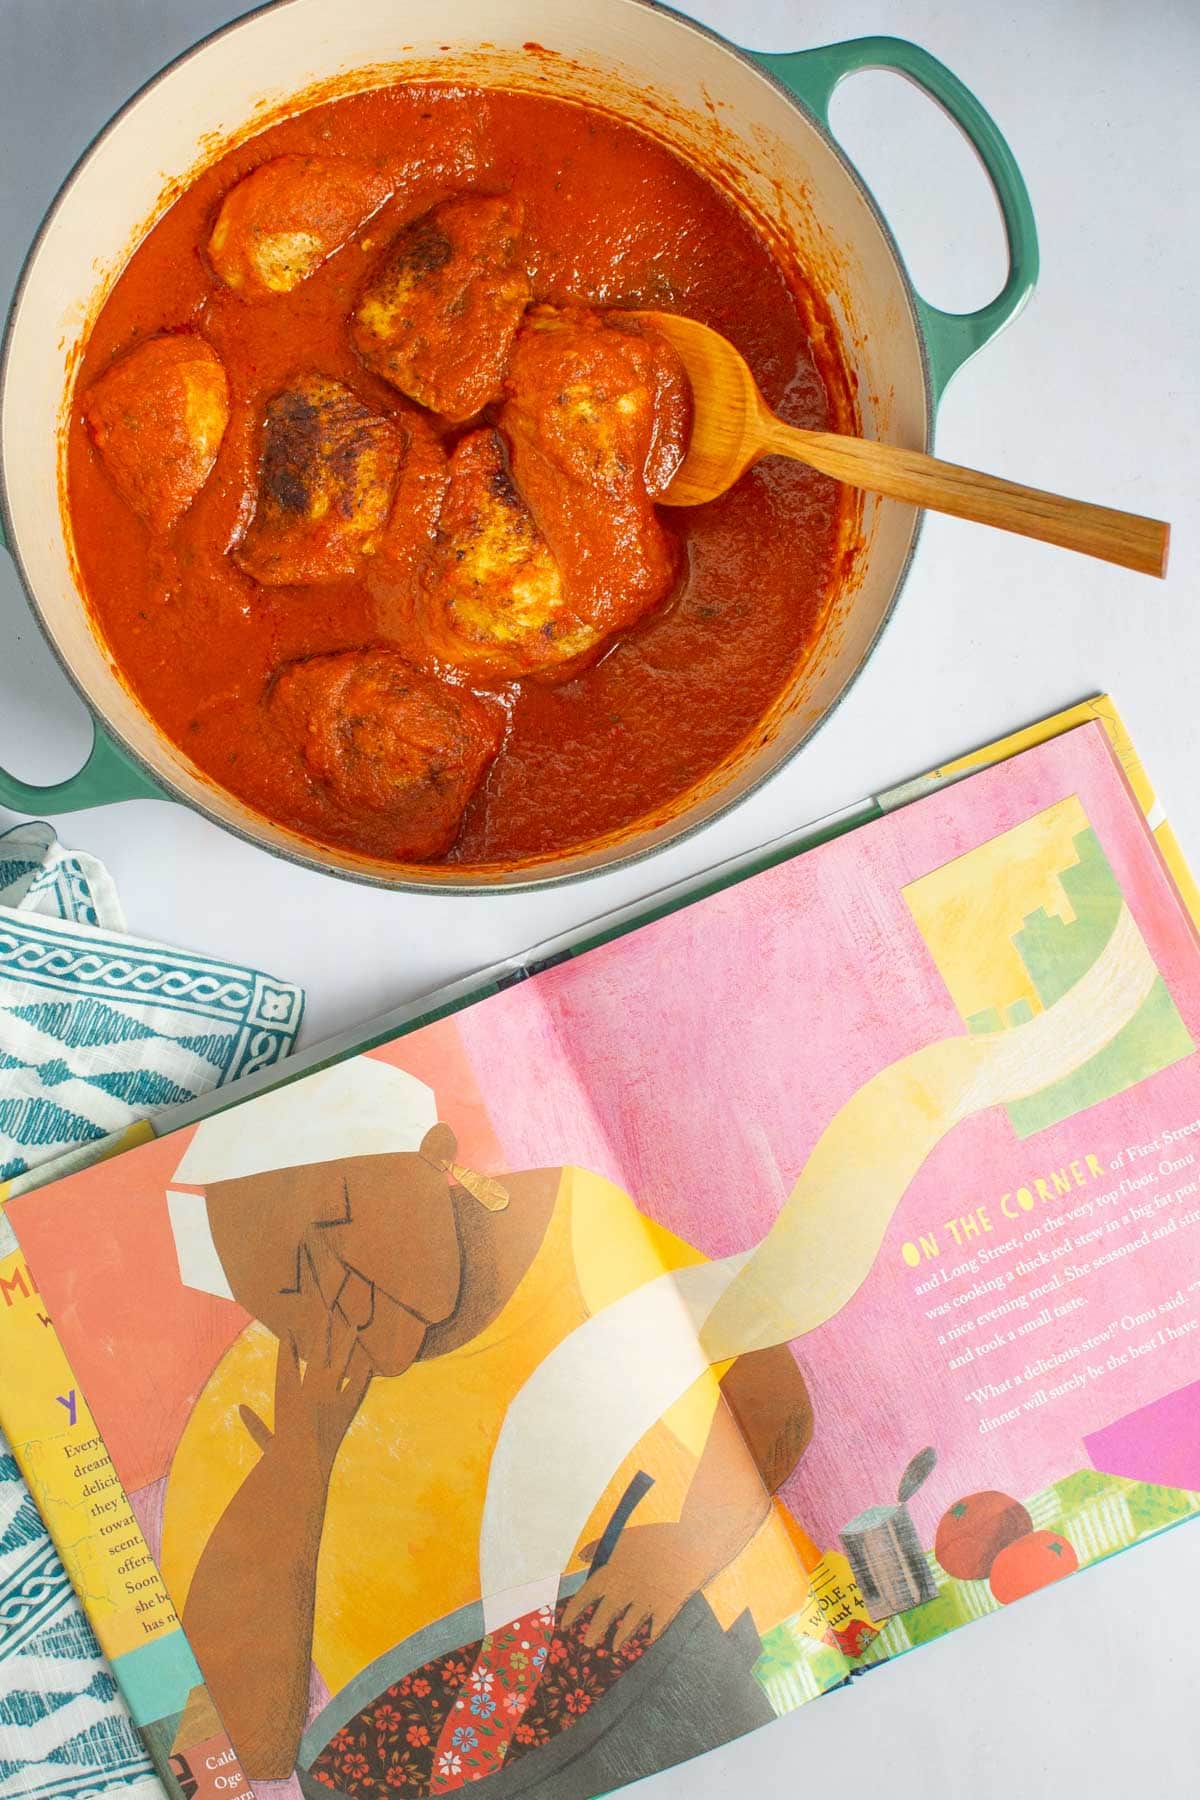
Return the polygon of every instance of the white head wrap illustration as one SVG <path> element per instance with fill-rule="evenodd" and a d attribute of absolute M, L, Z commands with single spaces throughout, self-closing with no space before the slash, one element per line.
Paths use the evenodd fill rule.
<path fill-rule="evenodd" d="M 350 1157 L 415 1152 L 438 1119 L 434 1092 L 416 1077 L 376 1058 L 360 1055 L 256 1097 L 251 1107 L 237 1106 L 201 1121 L 176 1169 L 174 1181 L 196 1188 L 279 1170 L 306 1167 Z M 233 1297 L 211 1239 L 203 1195 L 171 1189 L 166 1194 L 182 1279 L 186 1286 L 226 1298 Z"/>

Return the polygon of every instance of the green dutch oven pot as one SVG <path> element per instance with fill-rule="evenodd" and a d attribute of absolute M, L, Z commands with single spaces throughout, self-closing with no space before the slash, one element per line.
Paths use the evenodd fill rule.
<path fill-rule="evenodd" d="M 1020 310 L 1037 279 L 1038 251 L 1030 201 L 1013 155 L 987 111 L 946 67 L 914 44 L 879 36 L 781 55 L 750 55 L 672 11 L 633 0 L 463 0 L 431 17 L 420 0 L 279 0 L 207 39 L 154 78 L 109 124 L 67 179 L 29 255 L 8 323 L 0 385 L 0 486 L 3 528 L 40 626 L 95 718 L 95 743 L 85 766 L 67 782 L 39 788 L 0 771 L 0 803 L 43 815 L 144 796 L 178 799 L 265 848 L 319 869 L 398 888 L 471 891 L 539 885 L 599 872 L 647 854 L 715 819 L 779 768 L 828 716 L 861 670 L 893 611 L 914 552 L 920 517 L 911 508 L 867 496 L 862 519 L 864 555 L 834 605 L 821 647 L 754 741 L 667 818 L 515 868 L 402 866 L 314 843 L 261 816 L 219 788 L 158 732 L 115 671 L 77 590 L 67 524 L 59 507 L 60 454 L 76 350 L 87 325 L 133 247 L 165 203 L 166 183 L 210 159 L 223 141 L 246 135 L 264 108 L 324 82 L 345 90 L 403 78 L 451 78 L 597 101 L 651 130 L 702 166 L 718 153 L 727 179 L 826 287 L 857 387 L 863 435 L 929 450 L 938 399 L 955 372 Z M 942 312 L 917 295 L 880 210 L 829 132 L 828 108 L 837 83 L 858 70 L 888 68 L 910 79 L 950 114 L 975 148 L 997 194 L 1007 238 L 1009 266 L 1003 289 L 989 305 L 965 315 Z"/>

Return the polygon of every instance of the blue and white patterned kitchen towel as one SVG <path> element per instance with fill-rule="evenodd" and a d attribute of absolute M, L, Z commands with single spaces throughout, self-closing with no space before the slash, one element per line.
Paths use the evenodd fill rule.
<path fill-rule="evenodd" d="M 304 1002 L 297 987 L 218 959 L 171 950 L 100 926 L 108 907 L 94 861 L 68 857 L 32 878 L 18 907 L 0 905 L 0 1181 L 10 1181 L 78 1146 L 97 1142 L 166 1106 L 185 1102 L 234 1078 L 275 1062 L 293 1046 Z M 10 840 L 0 837 L 0 857 Z"/>
<path fill-rule="evenodd" d="M 114 885 L 104 865 L 86 853 L 67 850 L 58 841 L 52 826 L 44 822 L 27 822 L 0 834 L 0 907 L 15 908 L 121 932 L 125 931 L 125 920 Z"/>
<path fill-rule="evenodd" d="M 38 1185 L 101 1153 L 110 1137 L 166 1105 L 191 1098 L 288 1054 L 300 1027 L 304 995 L 295 986 L 217 959 L 183 953 L 125 935 L 112 880 L 95 858 L 63 850 L 49 826 L 35 823 L 0 835 L 0 1177 L 9 1193 Z M 0 1800 L 164 1800 L 157 1777 L 9 1449 L 0 1436 Z M 16 1242 L 0 1213 L 0 1256 Z"/>
<path fill-rule="evenodd" d="M 0 1438 L 0 1795 L 28 1800 L 164 1800 L 163 1789 L 16 1465 Z"/>

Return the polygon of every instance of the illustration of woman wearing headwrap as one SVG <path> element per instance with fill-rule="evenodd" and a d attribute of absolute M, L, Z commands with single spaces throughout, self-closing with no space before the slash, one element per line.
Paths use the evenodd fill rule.
<path fill-rule="evenodd" d="M 806 1386 L 786 1345 L 697 1372 L 645 1432 L 638 1428 L 589 1506 L 573 1580 L 550 1570 L 549 1605 L 501 1607 L 522 1629 L 501 1668 L 485 1668 L 481 1549 L 490 1467 L 510 1403 L 552 1351 L 615 1302 L 703 1258 L 647 1219 L 615 1185 L 577 1168 L 534 1170 L 490 1181 L 456 1165 L 457 1143 L 422 1082 L 380 1061 L 359 1058 L 258 1099 L 250 1133 L 234 1111 L 202 1123 L 183 1158 L 168 1199 L 183 1283 L 236 1300 L 254 1317 L 205 1385 L 173 1460 L 164 1521 L 162 1570 L 250 1780 L 316 1765 L 305 1789 L 410 1793 L 446 1792 L 485 1771 L 516 1792 L 593 1793 L 587 1757 L 570 1778 L 536 1773 L 564 1726 L 580 1746 L 635 1675 L 646 1650 L 673 1636 L 676 1756 L 772 1716 L 749 1668 L 760 1649 L 758 1630 L 803 1603 L 795 1530 L 771 1497 L 798 1461 L 812 1430 Z M 528 1447 L 549 1490 L 582 1449 L 601 1366 L 579 1388 L 574 1418 L 547 1418 L 545 1442 Z M 345 1749 L 363 1711 L 383 1722 L 364 1751 Z M 311 1683 L 331 1700 L 306 1734 Z M 672 1758 L 662 1743 L 640 1752 L 648 1769 Z M 351 1777 L 371 1765 L 377 1782 L 361 1791 Z M 617 1738 L 636 1738 L 636 1708 Z"/>
<path fill-rule="evenodd" d="M 736 1735 L 772 1715 L 752 1672 L 764 1631 L 804 1605 L 814 1549 L 774 1496 L 810 1440 L 812 1409 L 789 1345 L 839 1312 L 867 1277 L 903 1193 L 935 1145 L 965 1117 L 1039 1092 L 1085 1065 L 1136 1013 L 1158 976 L 1136 926 L 1123 910 L 1103 953 L 1061 1000 L 1005 1031 L 943 1038 L 880 1070 L 828 1122 L 764 1238 L 748 1249 L 712 1262 L 646 1218 L 612 1182 L 571 1167 L 482 1176 L 457 1164 L 457 1142 L 425 1085 L 380 1059 L 357 1057 L 201 1123 L 183 1157 L 168 1198 L 183 1283 L 235 1300 L 253 1317 L 206 1383 L 174 1456 L 163 1518 L 162 1570 L 217 1705 L 251 1781 L 299 1774 L 305 1793 L 433 1795 L 486 1778 L 490 1799 L 582 1800 Z"/>

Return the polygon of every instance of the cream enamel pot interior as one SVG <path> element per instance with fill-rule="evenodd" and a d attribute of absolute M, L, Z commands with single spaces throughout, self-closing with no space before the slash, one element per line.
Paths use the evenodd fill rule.
<path fill-rule="evenodd" d="M 94 750 L 80 774 L 54 787 L 35 787 L 0 772 L 0 802 L 42 815 L 147 794 L 182 800 L 264 848 L 320 869 L 387 885 L 459 891 L 536 885 L 600 871 L 651 851 L 708 822 L 780 767 L 828 715 L 866 661 L 894 605 L 917 539 L 918 514 L 896 503 L 866 499 L 861 519 L 861 549 L 818 651 L 761 733 L 672 813 L 600 843 L 513 868 L 406 868 L 318 845 L 257 814 L 213 785 L 152 724 L 116 674 L 79 594 L 59 499 L 62 428 L 80 341 L 125 259 L 171 198 L 171 185 L 293 100 L 416 77 L 451 78 L 586 99 L 619 112 L 721 176 L 827 291 L 857 388 L 862 433 L 917 448 L 930 448 L 936 399 L 955 369 L 1017 313 L 1037 277 L 1036 237 L 1024 184 L 1004 140 L 976 100 L 939 62 L 909 43 L 880 37 L 786 55 L 752 57 L 675 14 L 636 0 L 456 0 L 435 15 L 413 0 L 279 0 L 204 41 L 148 84 L 105 129 L 68 179 L 31 250 L 8 324 L 0 389 L 0 454 L 4 530 L 42 629 L 97 721 Z M 1002 293 L 979 313 L 943 314 L 916 297 L 885 223 L 826 128 L 828 100 L 840 78 L 866 67 L 888 67 L 912 79 L 949 112 L 975 146 L 997 192 L 1008 238 L 1010 270 Z"/>

